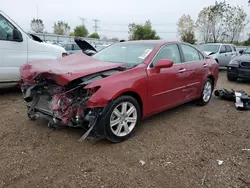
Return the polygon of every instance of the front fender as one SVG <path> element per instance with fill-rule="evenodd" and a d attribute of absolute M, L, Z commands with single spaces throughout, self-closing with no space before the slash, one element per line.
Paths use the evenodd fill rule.
<path fill-rule="evenodd" d="M 146 108 L 147 104 L 147 92 L 148 88 L 147 83 L 147 77 L 144 66 L 143 66 L 119 73 L 103 79 L 98 80 L 84 87 L 87 88 L 100 88 L 89 98 L 88 107 L 90 108 L 103 107 L 108 105 L 110 101 L 114 100 L 121 95 L 126 92 L 133 92 L 139 95 L 143 104 L 143 109 Z"/>

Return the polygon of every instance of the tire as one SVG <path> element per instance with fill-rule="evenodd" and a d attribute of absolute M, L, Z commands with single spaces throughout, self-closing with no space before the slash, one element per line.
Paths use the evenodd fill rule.
<path fill-rule="evenodd" d="M 208 104 L 212 97 L 213 89 L 213 83 L 211 79 L 209 78 L 207 78 L 203 86 L 203 87 L 202 91 L 201 96 L 198 100 L 198 105 L 203 106 Z"/>
<path fill-rule="evenodd" d="M 103 119 L 105 123 L 106 135 L 106 139 L 114 143 L 118 143 L 126 140 L 130 137 L 139 121 L 141 117 L 141 110 L 137 100 L 130 96 L 119 96 L 113 103 L 107 113 Z M 125 109 L 125 105 L 126 106 L 126 110 L 123 110 L 122 107 Z M 129 122 L 132 121 L 133 119 L 133 122 Z M 120 119 L 118 117 L 119 115 Z"/>
<path fill-rule="evenodd" d="M 227 73 L 227 77 L 228 81 L 235 81 L 239 78 L 238 77 Z"/>

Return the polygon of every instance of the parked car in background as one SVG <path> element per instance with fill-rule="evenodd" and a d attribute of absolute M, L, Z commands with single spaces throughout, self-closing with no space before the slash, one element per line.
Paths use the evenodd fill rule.
<path fill-rule="evenodd" d="M 210 100 L 218 78 L 218 65 L 214 59 L 208 57 L 191 45 L 186 43 L 144 40 L 146 41 L 133 41 L 117 43 L 110 46 L 98 52 L 91 57 L 81 53 L 68 56 L 59 60 L 43 61 L 36 61 L 24 66 L 20 69 L 22 77 L 22 89 L 25 100 L 29 106 L 28 117 L 33 120 L 39 117 L 47 117 L 50 121 L 49 126 L 65 125 L 75 127 L 85 127 L 89 129 L 91 138 L 106 138 L 113 142 L 120 142 L 128 138 L 134 130 L 140 119 L 143 119 L 154 114 L 195 99 L 201 105 L 206 105 Z"/>
<path fill-rule="evenodd" d="M 68 55 L 70 55 L 76 53 L 82 53 L 82 51 L 80 47 L 74 42 L 69 42 L 62 44 L 62 47 L 66 50 L 67 54 Z"/>
<path fill-rule="evenodd" d="M 215 59 L 221 68 L 222 67 L 226 67 L 233 58 L 238 55 L 238 51 L 237 53 L 235 45 L 229 44 L 212 43 L 208 44 L 203 44 L 198 46 L 200 47 L 197 47 L 207 55 Z"/>
<path fill-rule="evenodd" d="M 16 82 L 20 79 L 20 75 L 19 68 L 23 65 L 30 61 L 35 60 L 56 59 L 62 57 L 66 52 L 63 48 L 56 45 L 48 44 L 44 42 L 38 37 L 32 34 L 28 34 L 22 30 L 22 28 L 17 25 L 14 21 L 1 11 L 0 12 L 0 83 Z"/>
<path fill-rule="evenodd" d="M 77 53 L 83 53 L 89 56 L 90 56 L 94 55 L 97 51 L 97 49 L 95 48 L 90 44 L 86 41 L 78 37 L 77 37 L 73 40 L 76 42 L 72 42 L 63 44 L 62 45 L 65 49 L 67 51 L 67 55 L 69 55 Z"/>
<path fill-rule="evenodd" d="M 240 56 L 235 57 L 233 60 L 231 60 L 227 67 L 227 77 L 229 81 L 235 81 L 239 78 L 250 79 L 250 47 L 248 47 L 245 51 L 243 50 L 239 50 Z"/>

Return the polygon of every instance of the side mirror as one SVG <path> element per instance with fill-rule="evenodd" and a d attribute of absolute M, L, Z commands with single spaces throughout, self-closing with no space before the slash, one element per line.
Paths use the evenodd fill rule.
<path fill-rule="evenodd" d="M 21 32 L 19 30 L 14 28 L 13 31 L 13 40 L 17 42 L 22 42 L 23 40 L 23 38 Z"/>
<path fill-rule="evenodd" d="M 241 56 L 244 52 L 244 50 L 240 50 L 239 53 Z"/>
<path fill-rule="evenodd" d="M 173 62 L 172 60 L 168 59 L 161 59 L 156 63 L 155 68 L 160 69 L 164 68 L 168 68 L 172 67 L 174 63 Z"/>

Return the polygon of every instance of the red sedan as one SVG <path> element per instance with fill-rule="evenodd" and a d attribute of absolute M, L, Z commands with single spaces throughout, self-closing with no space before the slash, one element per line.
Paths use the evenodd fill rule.
<path fill-rule="evenodd" d="M 28 106 L 28 117 L 33 120 L 42 117 L 49 119 L 49 126 L 55 127 L 60 126 L 82 127 L 88 130 L 84 137 L 97 139 L 106 138 L 113 142 L 121 142 L 128 138 L 134 130 L 140 120 L 157 113 L 187 102 L 195 99 L 201 105 L 206 105 L 210 100 L 218 78 L 218 65 L 215 60 L 211 59 L 194 47 L 186 43 L 176 42 L 152 41 L 132 41 L 128 42 L 117 43 L 102 50 L 91 57 L 84 54 L 75 54 L 56 60 L 50 60 L 31 62 L 20 68 L 22 91 Z"/>

